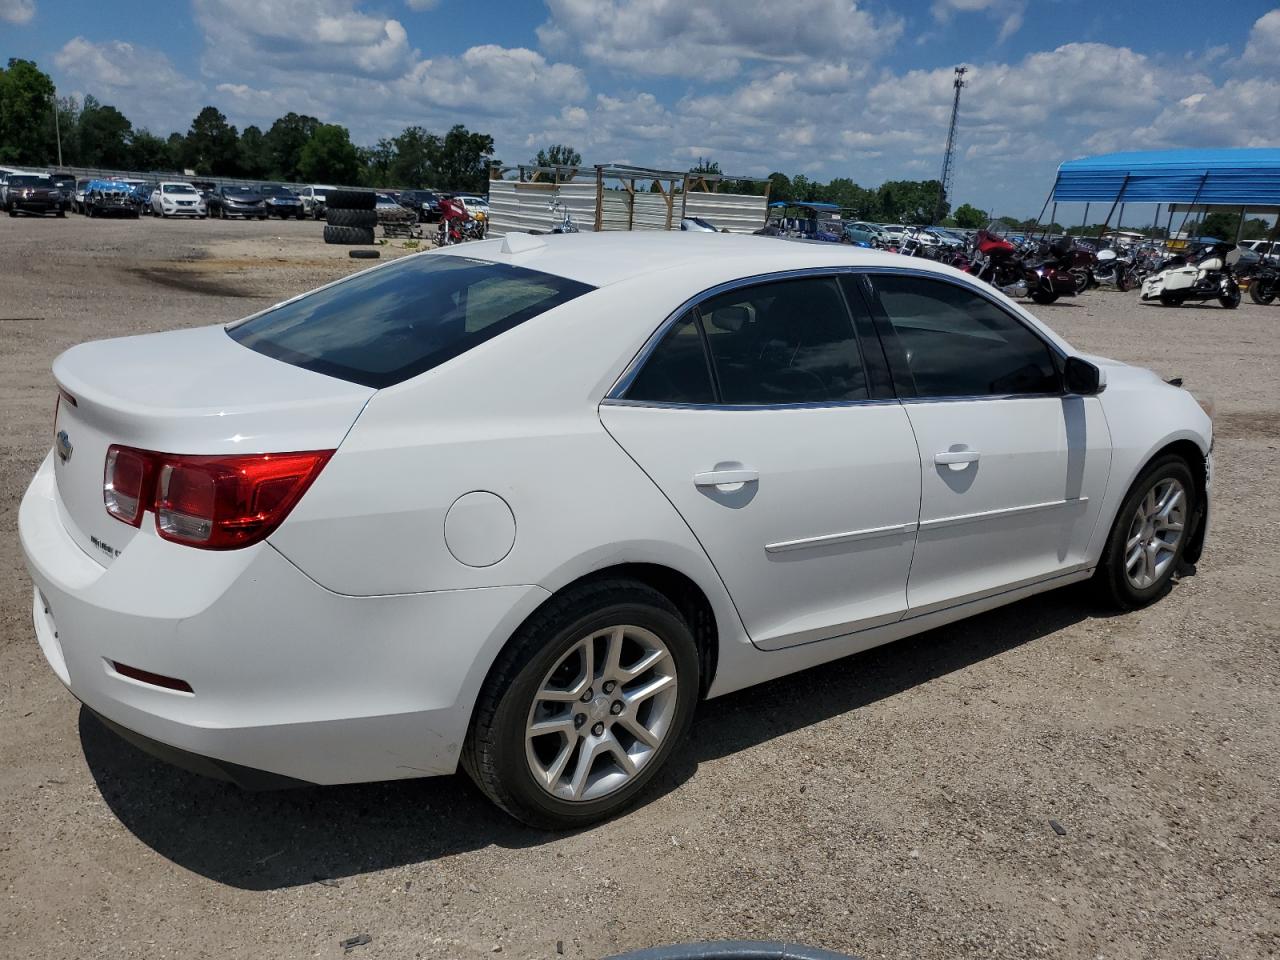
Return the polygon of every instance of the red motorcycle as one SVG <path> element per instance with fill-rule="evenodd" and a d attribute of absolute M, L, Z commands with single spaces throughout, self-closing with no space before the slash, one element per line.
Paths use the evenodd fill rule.
<path fill-rule="evenodd" d="M 1030 244 L 1023 240 L 1021 250 L 1006 233 L 1003 225 L 993 222 L 976 234 L 973 241 L 975 257 L 967 270 L 1011 297 L 1028 296 L 1037 304 L 1050 304 L 1063 295 L 1075 295 L 1078 287 L 1070 269 L 1075 265 L 1074 243 L 1068 236 L 1049 243 Z"/>

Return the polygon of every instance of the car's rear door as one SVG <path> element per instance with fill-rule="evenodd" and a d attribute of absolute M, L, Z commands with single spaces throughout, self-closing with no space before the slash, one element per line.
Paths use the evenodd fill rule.
<path fill-rule="evenodd" d="M 859 333 L 835 276 L 807 275 L 742 286 L 707 298 L 674 320 L 644 359 L 599 408 L 606 429 L 663 491 L 691 528 L 719 572 L 754 643 L 765 649 L 830 638 L 902 617 L 920 495 L 920 464 L 906 413 L 893 396 L 884 358 L 864 307 L 858 303 Z"/>
<path fill-rule="evenodd" d="M 922 485 L 918 536 L 908 586 L 908 603 L 912 614 L 948 606 L 1082 569 L 1110 470 L 1111 438 L 1098 398 L 1065 395 L 1056 350 L 1029 324 L 969 285 L 940 276 L 898 272 L 859 276 L 854 282 L 867 295 L 919 447 Z"/>

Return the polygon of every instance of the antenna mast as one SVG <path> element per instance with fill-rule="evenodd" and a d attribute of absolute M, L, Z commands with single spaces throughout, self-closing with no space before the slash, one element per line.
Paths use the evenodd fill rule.
<path fill-rule="evenodd" d="M 955 67 L 953 80 L 954 98 L 944 156 L 938 196 L 933 221 L 936 224 L 944 218 L 944 206 L 951 193 L 954 170 L 954 158 L 955 138 L 961 89 L 966 85 L 964 77 L 968 69 L 963 66 Z"/>

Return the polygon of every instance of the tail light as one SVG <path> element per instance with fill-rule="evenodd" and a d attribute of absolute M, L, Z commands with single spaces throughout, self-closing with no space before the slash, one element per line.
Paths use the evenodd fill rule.
<path fill-rule="evenodd" d="M 157 534 L 167 540 L 208 549 L 235 549 L 263 540 L 280 525 L 328 461 L 334 451 L 323 451 L 223 456 L 191 456 L 156 453 L 115 445 L 108 450 L 104 480 L 104 500 L 109 515 L 138 527 L 146 509 L 155 512 Z"/>

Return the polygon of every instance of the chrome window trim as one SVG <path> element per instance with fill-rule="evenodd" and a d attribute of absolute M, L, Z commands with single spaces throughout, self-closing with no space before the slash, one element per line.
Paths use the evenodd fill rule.
<path fill-rule="evenodd" d="M 903 398 L 768 405 L 707 404 L 630 400 L 624 396 L 646 362 L 668 331 L 685 313 L 711 298 L 736 289 L 770 282 L 807 277 L 838 277 L 853 274 L 895 274 L 942 281 L 977 295 L 1025 328 L 1042 343 L 1059 362 L 1064 362 L 1068 355 L 1021 316 L 991 296 L 978 282 L 962 281 L 942 273 L 910 266 L 849 264 L 786 270 L 737 278 L 706 289 L 685 300 L 658 325 L 606 394 L 602 403 L 645 407 L 740 410 L 745 409 L 807 409 L 837 406 L 854 406 L 893 403 L 928 403 L 979 400 L 1021 399 L 1071 396 L 1065 390 L 1057 393 L 992 395 L 986 394 L 928 398 Z"/>
<path fill-rule="evenodd" d="M 861 400 L 817 401 L 794 403 L 764 404 L 726 404 L 653 401 L 624 398 L 606 398 L 601 402 L 601 406 L 670 409 L 685 409 L 727 411 L 760 411 L 875 406 L 900 405 L 898 398 L 876 398 Z"/>

